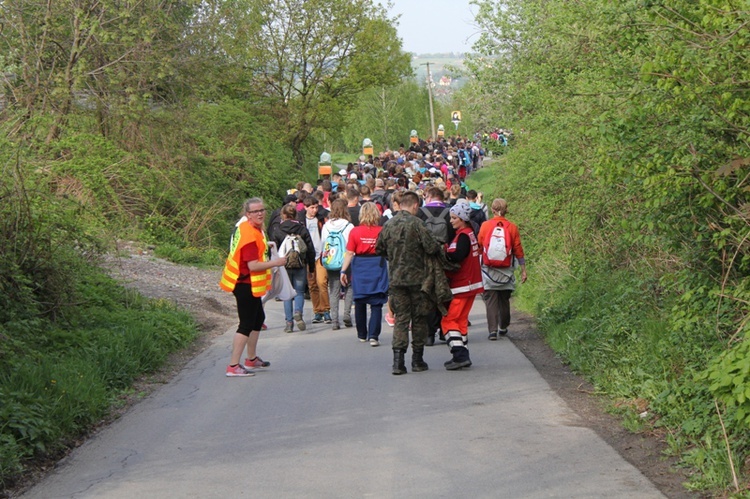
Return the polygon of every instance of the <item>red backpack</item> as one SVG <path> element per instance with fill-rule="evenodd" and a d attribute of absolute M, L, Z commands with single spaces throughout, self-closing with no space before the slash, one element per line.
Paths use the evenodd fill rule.
<path fill-rule="evenodd" d="M 496 225 L 483 243 L 482 260 L 483 264 L 490 267 L 497 267 L 506 268 L 511 266 L 513 261 L 512 248 L 510 238 L 503 225 L 503 221 L 498 221 Z"/>

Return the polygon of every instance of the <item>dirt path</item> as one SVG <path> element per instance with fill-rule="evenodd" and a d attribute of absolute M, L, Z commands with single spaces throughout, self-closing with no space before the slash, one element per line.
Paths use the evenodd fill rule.
<path fill-rule="evenodd" d="M 115 418 L 159 385 L 168 381 L 176 370 L 208 345 L 211 340 L 237 324 L 234 296 L 218 289 L 219 268 L 201 269 L 178 265 L 153 257 L 152 251 L 132 243 L 124 243 L 120 245 L 119 257 L 110 258 L 107 264 L 112 274 L 126 286 L 137 290 L 146 297 L 169 300 L 186 309 L 194 316 L 202 332 L 198 340 L 187 349 L 171 357 L 168 364 L 158 373 L 139 382 L 131 397 L 122 403 L 122 407 L 109 421 Z M 533 318 L 515 313 L 509 337 L 533 364 L 547 382 L 586 422 L 587 426 L 593 429 L 625 458 L 645 475 L 668 497 L 677 498 L 702 497 L 687 492 L 681 484 L 688 479 L 684 472 L 672 469 L 673 460 L 662 457 L 665 446 L 662 435 L 654 434 L 634 435 L 623 429 L 618 419 L 605 411 L 605 401 L 592 395 L 594 388 L 582 378 L 570 372 L 546 344 L 534 325 Z"/>

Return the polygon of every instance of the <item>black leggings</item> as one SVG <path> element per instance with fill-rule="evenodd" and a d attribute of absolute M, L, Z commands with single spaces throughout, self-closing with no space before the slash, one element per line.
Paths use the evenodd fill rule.
<path fill-rule="evenodd" d="M 265 320 L 265 315 L 261 298 L 253 297 L 250 283 L 237 283 L 233 292 L 236 299 L 239 319 L 239 323 L 237 333 L 247 336 L 253 331 L 260 331 Z"/>

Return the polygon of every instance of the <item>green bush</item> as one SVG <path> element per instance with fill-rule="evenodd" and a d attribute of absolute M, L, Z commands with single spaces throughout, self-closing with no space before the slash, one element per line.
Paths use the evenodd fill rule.
<path fill-rule="evenodd" d="M 121 287 L 97 267 L 102 246 L 93 227 L 99 227 L 96 217 L 79 216 L 84 211 L 80 201 L 66 196 L 49 196 L 56 183 L 25 168 L 19 157 L 15 164 L 0 181 L 0 253 L 4 256 L 0 262 L 0 425 L 0 484 L 4 488 L 23 472 L 25 464 L 31 459 L 56 452 L 72 439 L 84 433 L 107 413 L 116 396 L 138 377 L 159 367 L 170 353 L 189 344 L 198 330 L 190 316 L 164 301 L 147 301 Z"/>
<path fill-rule="evenodd" d="M 168 302 L 142 299 L 125 290 L 103 274 L 96 272 L 77 284 L 86 289 L 79 294 L 83 301 L 71 324 L 65 326 L 44 321 L 24 339 L 14 339 L 10 347 L 6 344 L 6 354 L 0 374 L 0 421 L 4 422 L 0 427 L 0 483 L 7 486 L 20 473 L 26 460 L 59 449 L 67 441 L 83 433 L 108 412 L 118 393 L 128 388 L 136 378 L 161 366 L 169 353 L 187 346 L 195 337 L 197 329 L 191 317 Z M 49 358 L 55 358 L 54 370 L 49 367 Z M 9 332 L 7 328 L 2 328 L 4 338 Z"/>
<path fill-rule="evenodd" d="M 519 223 L 527 252 L 529 281 L 519 292 L 515 303 L 536 314 L 551 344 L 576 368 L 593 380 L 598 390 L 615 398 L 632 428 L 633 412 L 648 409 L 641 425 L 665 428 L 673 452 L 694 470 L 690 487 L 722 492 L 732 479 L 727 450 L 731 453 L 740 480 L 746 484 L 750 440 L 747 342 L 750 295 L 750 248 L 747 244 L 750 104 L 744 83 L 750 74 L 741 49 L 749 40 L 746 27 L 750 11 L 717 0 L 640 2 L 510 0 L 501 4 L 480 0 L 477 20 L 484 29 L 477 56 L 467 64 L 475 77 L 466 88 L 475 102 L 467 112 L 516 131 L 515 141 L 493 168 L 498 177 L 481 188 L 509 200 L 511 219 Z"/>

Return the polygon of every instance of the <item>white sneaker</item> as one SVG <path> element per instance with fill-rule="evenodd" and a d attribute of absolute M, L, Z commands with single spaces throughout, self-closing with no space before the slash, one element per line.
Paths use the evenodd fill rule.
<path fill-rule="evenodd" d="M 370 346 L 375 347 L 379 346 L 379 342 L 377 339 L 373 338 L 372 338 L 369 340 Z"/>

